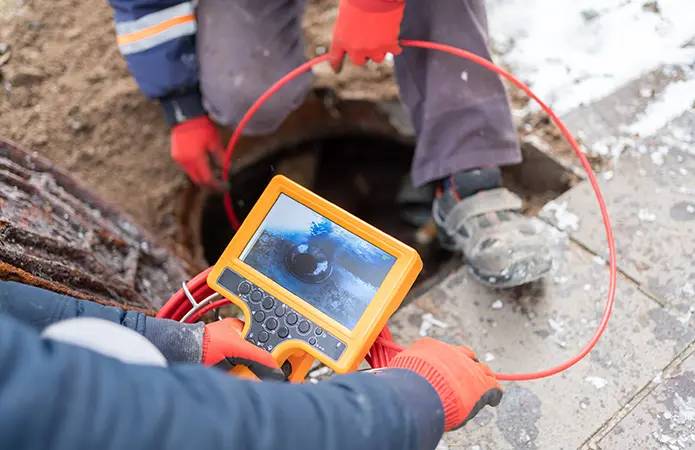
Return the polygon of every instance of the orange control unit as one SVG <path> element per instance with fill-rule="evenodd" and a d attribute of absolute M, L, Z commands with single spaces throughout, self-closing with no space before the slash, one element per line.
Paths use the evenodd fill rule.
<path fill-rule="evenodd" d="M 356 370 L 390 317 L 400 305 L 422 268 L 422 261 L 415 250 L 283 176 L 275 176 L 257 202 L 208 276 L 208 285 L 240 308 L 245 317 L 244 338 L 269 351 L 280 365 L 289 362 L 291 369 L 289 380 L 295 382 L 303 381 L 316 358 L 339 374 Z"/>

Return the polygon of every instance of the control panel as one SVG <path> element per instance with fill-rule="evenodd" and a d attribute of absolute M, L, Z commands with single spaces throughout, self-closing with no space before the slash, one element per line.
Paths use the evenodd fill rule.
<path fill-rule="evenodd" d="M 271 352 L 279 343 L 290 340 L 302 340 L 336 362 L 346 349 L 346 344 L 301 314 L 278 299 L 270 295 L 250 281 L 227 267 L 222 272 L 217 281 L 219 285 L 242 300 L 248 307 L 251 313 L 250 327 L 245 337 L 250 342 Z"/>

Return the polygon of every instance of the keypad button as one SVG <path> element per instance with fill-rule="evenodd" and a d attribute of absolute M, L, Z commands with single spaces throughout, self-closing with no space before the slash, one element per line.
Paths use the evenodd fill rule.
<path fill-rule="evenodd" d="M 293 325 L 297 323 L 298 319 L 298 318 L 297 314 L 293 313 L 289 313 L 286 317 L 286 323 L 289 325 Z"/>
<path fill-rule="evenodd" d="M 246 294 L 250 292 L 252 287 L 251 283 L 247 281 L 242 281 L 238 286 L 238 292 L 241 294 Z"/>
<path fill-rule="evenodd" d="M 315 329 L 315 333 L 318 337 L 319 336 L 323 334 L 323 332 L 322 328 L 318 327 Z"/>
<path fill-rule="evenodd" d="M 278 305 L 280 306 L 277 306 L 274 312 L 277 317 L 281 317 L 284 316 L 287 310 L 286 306 L 282 304 Z"/>
<path fill-rule="evenodd" d="M 309 342 L 310 345 L 315 345 L 317 343 L 317 339 L 315 337 L 311 337 L 308 342 Z"/>
<path fill-rule="evenodd" d="M 263 300 L 262 304 L 263 308 L 268 310 L 273 308 L 274 304 L 275 306 L 275 301 L 273 297 L 267 296 L 263 299 Z"/>
<path fill-rule="evenodd" d="M 254 312 L 253 317 L 256 322 L 262 323 L 265 319 L 265 314 L 264 312 L 259 310 L 259 311 Z"/>
<path fill-rule="evenodd" d="M 259 342 L 264 343 L 268 341 L 269 339 L 269 334 L 265 331 L 260 331 L 257 336 L 257 338 Z"/>
<path fill-rule="evenodd" d="M 276 329 L 278 325 L 278 320 L 272 317 L 265 322 L 265 324 L 266 328 L 271 331 Z"/>
<path fill-rule="evenodd" d="M 305 321 L 301 321 L 298 326 L 298 330 L 302 333 L 306 333 L 310 330 L 310 326 L 309 322 Z"/>
<path fill-rule="evenodd" d="M 254 302 L 257 302 L 261 300 L 263 296 L 263 293 L 259 290 L 255 289 L 257 290 L 253 290 L 250 295 L 250 299 Z"/>
<path fill-rule="evenodd" d="M 287 327 L 283 326 L 282 326 L 278 329 L 277 334 L 280 338 L 286 338 L 289 334 L 289 330 Z"/>

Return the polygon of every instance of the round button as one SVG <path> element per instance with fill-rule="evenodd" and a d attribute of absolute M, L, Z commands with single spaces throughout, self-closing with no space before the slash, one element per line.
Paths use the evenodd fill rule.
<path fill-rule="evenodd" d="M 278 320 L 272 317 L 268 319 L 265 324 L 266 328 L 271 331 L 277 328 L 278 324 Z"/>
<path fill-rule="evenodd" d="M 317 339 L 315 337 L 311 337 L 308 342 L 309 342 L 310 345 L 315 345 L 317 343 Z"/>
<path fill-rule="evenodd" d="M 265 314 L 264 312 L 259 310 L 259 311 L 254 312 L 253 317 L 256 322 L 262 323 L 265 319 Z"/>
<path fill-rule="evenodd" d="M 266 342 L 269 340 L 269 334 L 265 331 L 260 331 L 257 338 L 259 342 L 265 343 Z"/>
<path fill-rule="evenodd" d="M 281 305 L 277 306 L 274 312 L 276 316 L 280 317 L 284 316 L 287 310 L 285 306 L 286 305 L 280 304 Z"/>
<path fill-rule="evenodd" d="M 298 330 L 302 333 L 306 333 L 310 330 L 310 326 L 309 322 L 305 321 L 301 321 L 298 326 Z"/>
<path fill-rule="evenodd" d="M 318 327 L 315 330 L 315 334 L 318 336 L 322 335 L 323 331 L 322 328 Z"/>
<path fill-rule="evenodd" d="M 252 287 L 251 283 L 247 281 L 242 281 L 238 286 L 238 292 L 241 294 L 246 294 L 250 292 Z"/>
<path fill-rule="evenodd" d="M 285 319 L 287 324 L 289 325 L 293 325 L 297 323 L 298 319 L 298 318 L 297 314 L 293 313 L 289 313 L 286 317 Z"/>
<path fill-rule="evenodd" d="M 260 301 L 263 295 L 263 294 L 259 289 L 258 291 L 257 289 L 250 293 L 250 299 L 255 302 L 256 302 Z"/>
<path fill-rule="evenodd" d="M 273 297 L 267 296 L 263 299 L 262 306 L 265 309 L 272 309 L 275 304 Z"/>
<path fill-rule="evenodd" d="M 282 326 L 278 329 L 277 334 L 280 338 L 286 338 L 289 334 L 289 330 L 287 327 L 283 326 Z"/>

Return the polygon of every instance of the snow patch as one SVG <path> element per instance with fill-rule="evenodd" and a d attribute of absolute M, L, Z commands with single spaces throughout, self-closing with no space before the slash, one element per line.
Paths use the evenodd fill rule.
<path fill-rule="evenodd" d="M 676 81 L 667 86 L 663 92 L 656 101 L 650 103 L 646 111 L 628 128 L 629 132 L 643 137 L 652 135 L 671 121 L 690 108 L 695 100 L 695 79 L 690 80 Z"/>
<path fill-rule="evenodd" d="M 601 389 L 605 387 L 608 383 L 608 381 L 603 378 L 596 376 L 586 376 L 585 381 L 591 384 L 597 389 Z"/>
<path fill-rule="evenodd" d="M 638 219 L 642 222 L 655 222 L 656 220 L 656 215 L 645 208 L 641 208 L 638 212 Z"/>
<path fill-rule="evenodd" d="M 428 336 L 429 331 L 434 327 L 444 328 L 444 329 L 448 328 L 448 324 L 444 322 L 434 318 L 434 317 L 431 313 L 427 313 L 422 315 L 422 322 L 419 331 L 419 336 Z"/>
<path fill-rule="evenodd" d="M 543 207 L 543 212 L 550 214 L 554 217 L 557 228 L 563 231 L 570 230 L 577 231 L 579 228 L 579 217 L 575 214 L 567 210 L 568 205 L 566 201 L 562 202 L 551 201 Z"/>
<path fill-rule="evenodd" d="M 559 113 L 563 114 L 580 105 L 605 96 L 624 84 L 661 65 L 692 63 L 695 53 L 695 48 L 683 46 L 693 35 L 695 28 L 695 15 L 692 10 L 692 0 L 658 1 L 658 12 L 643 9 L 643 1 L 607 0 L 562 1 L 552 0 L 491 0 L 487 2 L 492 42 L 495 48 L 502 52 L 504 61 L 522 79 L 530 82 L 535 92 Z M 645 125 L 658 123 L 657 119 L 652 119 Z M 642 95 L 651 96 L 646 90 Z"/>

